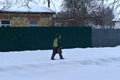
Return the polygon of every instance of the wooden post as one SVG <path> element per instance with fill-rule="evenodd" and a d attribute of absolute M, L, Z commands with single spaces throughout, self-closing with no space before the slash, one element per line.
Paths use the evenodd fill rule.
<path fill-rule="evenodd" d="M 48 6 L 50 9 L 50 0 L 48 0 Z"/>

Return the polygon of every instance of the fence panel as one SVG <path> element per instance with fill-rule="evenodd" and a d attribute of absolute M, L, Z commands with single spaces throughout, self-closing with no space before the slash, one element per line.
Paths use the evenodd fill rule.
<path fill-rule="evenodd" d="M 120 45 L 120 30 L 118 29 L 92 29 L 92 46 L 95 47 L 113 47 L 119 45 Z"/>
<path fill-rule="evenodd" d="M 56 33 L 57 35 L 57 33 L 61 34 L 62 38 L 62 47 L 64 48 L 68 48 L 85 47 L 91 47 L 91 28 L 87 27 L 31 27 L 27 28 L 23 27 L 23 28 L 18 27 L 16 28 L 11 27 L 9 28 L 0 28 L 0 51 L 14 51 L 25 50 L 29 50 L 46 49 L 52 49 L 53 40 Z"/>

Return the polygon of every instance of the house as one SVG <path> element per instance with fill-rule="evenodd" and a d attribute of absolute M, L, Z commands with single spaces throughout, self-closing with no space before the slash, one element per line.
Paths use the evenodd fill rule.
<path fill-rule="evenodd" d="M 17 5 L 18 6 L 10 7 L 9 9 L 0 11 L 0 27 L 32 27 L 43 26 L 41 27 L 46 26 L 52 26 L 52 18 L 54 13 L 55 15 L 55 12 L 54 11 L 50 9 L 45 7 L 39 6 L 36 4 L 31 4 L 31 5 L 27 7 L 23 6 L 21 7 Z"/>
<path fill-rule="evenodd" d="M 120 29 L 120 21 L 114 21 L 115 23 L 115 29 Z"/>

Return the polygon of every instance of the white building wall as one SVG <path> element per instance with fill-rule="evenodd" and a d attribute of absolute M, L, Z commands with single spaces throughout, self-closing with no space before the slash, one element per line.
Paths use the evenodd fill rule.
<path fill-rule="evenodd" d="M 115 29 L 120 29 L 120 21 L 117 21 L 115 24 Z"/>

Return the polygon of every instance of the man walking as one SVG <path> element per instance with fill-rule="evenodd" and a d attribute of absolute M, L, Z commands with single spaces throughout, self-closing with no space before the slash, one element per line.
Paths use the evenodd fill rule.
<path fill-rule="evenodd" d="M 53 52 L 51 58 L 51 60 L 56 60 L 54 58 L 57 53 L 59 54 L 60 58 L 60 59 L 64 59 L 62 55 L 61 44 L 61 40 L 60 42 L 61 38 L 61 35 L 57 34 L 59 35 L 56 35 L 54 40 L 53 43 Z"/>

